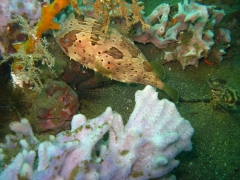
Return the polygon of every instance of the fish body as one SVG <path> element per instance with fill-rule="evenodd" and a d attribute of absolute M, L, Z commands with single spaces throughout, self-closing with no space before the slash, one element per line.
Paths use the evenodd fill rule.
<path fill-rule="evenodd" d="M 72 14 L 60 25 L 61 27 L 55 36 L 56 40 L 63 51 L 72 59 L 80 63 L 84 66 L 94 70 L 104 75 L 109 78 L 122 82 L 129 83 L 135 83 L 149 85 L 156 87 L 164 91 L 176 102 L 178 98 L 178 94 L 176 90 L 164 85 L 160 78 L 164 78 L 164 71 L 161 65 L 156 63 L 149 63 L 145 57 L 132 41 L 120 33 L 113 27 L 109 27 L 107 34 L 107 37 L 103 35 L 101 22 L 87 17 L 79 19 L 75 18 L 74 14 Z"/>

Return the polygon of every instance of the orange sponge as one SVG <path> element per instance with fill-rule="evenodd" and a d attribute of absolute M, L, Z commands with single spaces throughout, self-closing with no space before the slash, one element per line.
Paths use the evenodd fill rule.
<path fill-rule="evenodd" d="M 33 52 L 34 50 L 34 46 L 39 39 L 41 38 L 44 31 L 50 29 L 55 29 L 55 30 L 59 29 L 59 25 L 57 23 L 53 22 L 53 18 L 64 8 L 70 3 L 71 3 L 71 0 L 54 0 L 54 2 L 50 4 L 47 4 L 43 3 L 41 12 L 42 14 L 40 21 L 37 23 L 36 28 L 36 34 L 32 36 L 29 36 L 27 41 L 23 43 L 19 44 L 15 44 L 14 47 L 17 51 L 23 44 L 24 49 L 25 49 L 27 54 L 29 54 Z"/>

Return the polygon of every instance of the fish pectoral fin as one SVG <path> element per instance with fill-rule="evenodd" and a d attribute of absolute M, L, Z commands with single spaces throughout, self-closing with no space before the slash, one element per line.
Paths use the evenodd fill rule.
<path fill-rule="evenodd" d="M 176 103 L 178 103 L 179 95 L 179 94 L 177 90 L 169 86 L 164 85 L 163 89 L 162 90 L 169 96 L 170 96 L 171 99 Z"/>
<path fill-rule="evenodd" d="M 164 67 L 160 64 L 156 62 L 149 62 L 149 63 L 153 69 L 153 73 L 160 79 L 164 79 L 165 77 L 165 72 Z"/>
<path fill-rule="evenodd" d="M 102 66 L 102 62 L 100 58 L 96 60 L 95 63 L 95 67 L 98 72 L 106 76 L 110 76 L 108 75 L 112 74 L 112 72 L 104 67 Z"/>
<path fill-rule="evenodd" d="M 95 70 L 94 74 L 94 78 L 96 82 L 101 83 L 99 82 L 109 81 L 110 79 L 106 76 L 105 76 L 99 72 L 96 72 Z"/>

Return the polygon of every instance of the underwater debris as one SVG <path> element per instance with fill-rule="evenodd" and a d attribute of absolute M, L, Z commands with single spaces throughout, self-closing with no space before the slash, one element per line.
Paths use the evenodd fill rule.
<path fill-rule="evenodd" d="M 212 78 L 208 80 L 208 84 L 209 84 L 213 94 L 214 98 L 213 98 L 216 102 L 219 105 L 227 109 L 228 110 L 236 110 L 239 108 L 240 102 L 240 98 L 237 92 L 238 91 L 236 91 L 232 89 L 227 86 L 227 82 L 225 80 L 221 79 L 216 79 Z"/>

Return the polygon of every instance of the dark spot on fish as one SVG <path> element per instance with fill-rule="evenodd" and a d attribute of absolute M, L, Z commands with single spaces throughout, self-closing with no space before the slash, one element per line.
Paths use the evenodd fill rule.
<path fill-rule="evenodd" d="M 122 59 L 124 55 L 123 54 L 122 52 L 115 47 L 111 47 L 110 49 L 104 52 L 105 53 L 111 56 L 116 59 Z"/>
<path fill-rule="evenodd" d="M 121 63 L 117 63 L 117 65 L 121 65 Z"/>
<path fill-rule="evenodd" d="M 100 60 L 103 61 L 103 59 Z"/>
<path fill-rule="evenodd" d="M 101 52 L 98 52 L 98 54 L 101 54 Z"/>
<path fill-rule="evenodd" d="M 94 46 L 96 45 L 96 42 L 91 42 L 91 45 Z"/>
<path fill-rule="evenodd" d="M 109 64 L 110 64 L 109 60 L 108 63 Z"/>
<path fill-rule="evenodd" d="M 87 52 L 85 51 L 87 50 L 83 49 L 83 53 Z"/>
<path fill-rule="evenodd" d="M 76 54 L 76 52 L 73 53 Z"/>
<path fill-rule="evenodd" d="M 79 44 L 80 43 L 83 41 L 79 40 Z"/>
<path fill-rule="evenodd" d="M 110 67 L 106 68 L 109 69 L 110 69 Z"/>
<path fill-rule="evenodd" d="M 83 57 L 83 60 L 86 60 L 86 57 Z"/>

